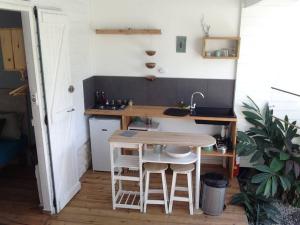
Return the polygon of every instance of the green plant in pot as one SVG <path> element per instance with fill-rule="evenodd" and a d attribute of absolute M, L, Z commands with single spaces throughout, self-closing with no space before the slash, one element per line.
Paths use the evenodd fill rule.
<path fill-rule="evenodd" d="M 255 188 L 253 185 L 249 184 L 244 187 L 242 187 L 242 192 L 234 195 L 231 201 L 231 204 L 236 205 L 241 205 L 245 207 L 245 209 L 249 222 L 256 225 L 263 224 L 278 224 L 280 223 L 279 218 L 280 212 L 272 205 L 272 201 L 264 196 L 263 195 L 259 195 L 255 193 Z"/>
<path fill-rule="evenodd" d="M 265 196 L 266 198 L 273 197 L 280 198 L 284 201 L 294 205 L 300 204 L 299 196 L 300 190 L 298 183 L 299 182 L 300 168 L 300 150 L 299 145 L 293 142 L 300 136 L 297 134 L 298 130 L 296 125 L 296 121 L 290 122 L 287 115 L 284 120 L 280 120 L 273 116 L 273 112 L 268 105 L 268 104 L 261 110 L 249 96 L 249 103 L 243 103 L 244 110 L 243 113 L 248 122 L 253 125 L 247 132 L 238 131 L 238 139 L 237 152 L 239 156 L 245 156 L 252 155 L 250 162 L 255 164 L 257 174 L 252 177 L 251 182 L 257 185 L 256 194 Z"/>

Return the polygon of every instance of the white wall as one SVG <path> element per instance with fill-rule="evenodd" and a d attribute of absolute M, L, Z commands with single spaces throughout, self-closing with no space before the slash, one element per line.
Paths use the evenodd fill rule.
<path fill-rule="evenodd" d="M 235 79 L 235 61 L 231 60 L 206 60 L 201 57 L 202 41 L 203 34 L 201 24 L 202 15 L 205 15 L 205 22 L 211 25 L 210 36 L 237 36 L 239 31 L 240 5 L 240 0 L 188 0 L 121 0 L 91 0 L 91 28 L 93 31 L 97 28 L 157 28 L 162 30 L 162 35 L 158 36 L 149 36 L 99 35 L 93 34 L 93 45 L 92 54 L 94 62 L 93 74 L 98 75 L 141 76 L 151 74 L 161 77 L 199 78 L 220 79 Z M 171 119 L 156 119 L 155 120 L 161 123 L 161 130 L 168 131 L 195 132 L 213 134 L 219 133 L 221 128 L 217 126 L 196 125 L 194 121 L 183 121 Z M 176 53 L 176 36 L 187 36 L 187 46 L 186 53 Z M 157 68 L 151 71 L 145 68 L 144 63 L 148 61 L 153 61 L 157 63 Z M 157 54 L 153 57 L 147 57 L 144 52 L 146 50 L 156 50 Z M 165 73 L 159 73 L 158 70 L 161 66 L 165 71 Z M 209 159 L 206 163 L 210 163 Z"/>
<path fill-rule="evenodd" d="M 211 36 L 215 35 L 222 36 L 236 36 L 239 30 L 240 2 L 239 0 L 170 0 L 91 0 L 91 27 L 93 30 L 97 28 L 158 28 L 162 30 L 162 35 L 158 36 L 147 36 L 97 35 L 93 35 L 93 54 L 94 64 L 93 73 L 99 75 L 145 76 L 153 72 L 146 69 L 144 63 L 150 60 L 156 61 L 159 67 L 163 67 L 167 73 L 159 74 L 157 70 L 153 71 L 156 76 L 169 77 L 217 78 L 224 79 L 231 79 L 235 78 L 235 63 L 231 60 L 204 60 L 201 56 L 201 39 L 203 35 L 201 24 L 201 18 L 204 14 L 206 23 L 211 24 Z M 187 36 L 187 53 L 176 53 L 175 42 L 177 36 Z M 147 58 L 144 51 L 150 49 L 157 50 L 157 55 L 153 58 Z"/>
<path fill-rule="evenodd" d="M 270 87 L 273 86 L 295 92 L 300 94 L 299 83 L 299 76 L 300 72 L 299 61 L 300 44 L 299 46 L 300 34 L 299 28 L 300 24 L 300 1 L 292 0 L 264 0 L 257 4 L 242 10 L 241 25 L 241 46 L 240 59 L 238 63 L 237 73 L 236 94 L 236 111 L 239 117 L 238 129 L 247 129 L 248 125 L 241 114 L 241 109 L 242 101 L 245 101 L 247 95 L 251 96 L 261 107 L 267 102 L 275 106 L 274 110 L 276 115 L 282 118 L 287 113 L 291 118 L 300 120 L 300 97 L 295 97 L 272 90 Z"/>
<path fill-rule="evenodd" d="M 74 115 L 74 142 L 75 149 L 74 150 L 78 152 L 79 168 L 79 175 L 82 175 L 82 165 L 85 165 L 88 159 L 86 158 L 87 154 L 82 151 L 88 151 L 88 149 L 84 147 L 88 139 L 88 128 L 86 119 L 84 115 L 84 105 L 82 81 L 84 79 L 91 76 L 91 58 L 90 51 L 91 47 L 90 43 L 91 34 L 89 17 L 90 7 L 90 1 L 88 0 L 35 0 L 38 6 L 44 8 L 57 8 L 67 15 L 70 23 L 70 57 L 72 82 L 75 88 L 74 97 L 74 106 L 75 110 Z"/>

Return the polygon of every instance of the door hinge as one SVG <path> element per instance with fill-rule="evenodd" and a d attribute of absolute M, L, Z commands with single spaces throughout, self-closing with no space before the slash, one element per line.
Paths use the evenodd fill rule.
<path fill-rule="evenodd" d="M 38 17 L 38 13 L 36 5 L 33 9 L 35 18 L 37 19 Z"/>
<path fill-rule="evenodd" d="M 44 118 L 44 122 L 47 127 L 48 125 L 48 118 L 47 113 Z"/>

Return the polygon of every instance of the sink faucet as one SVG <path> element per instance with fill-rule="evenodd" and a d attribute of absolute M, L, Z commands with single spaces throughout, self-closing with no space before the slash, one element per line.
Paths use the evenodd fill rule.
<path fill-rule="evenodd" d="M 190 107 L 191 111 L 195 109 L 196 107 L 196 103 L 193 103 L 193 101 L 194 95 L 199 94 L 201 97 L 202 95 L 203 100 L 205 98 L 203 93 L 201 92 L 194 92 L 191 96 L 191 102 Z"/>

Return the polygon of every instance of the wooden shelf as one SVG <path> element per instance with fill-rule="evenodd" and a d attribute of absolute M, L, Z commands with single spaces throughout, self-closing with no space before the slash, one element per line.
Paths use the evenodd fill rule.
<path fill-rule="evenodd" d="M 96 34 L 109 35 L 161 35 L 161 30 L 159 29 L 133 29 L 130 28 L 126 29 L 96 29 Z"/>
<path fill-rule="evenodd" d="M 216 150 L 210 151 L 211 152 L 202 150 L 201 153 L 202 156 L 206 156 L 217 157 L 234 157 L 234 155 L 232 151 L 228 151 L 224 154 L 221 153 Z"/>
<path fill-rule="evenodd" d="M 225 59 L 238 60 L 239 58 L 240 41 L 240 37 L 226 37 L 222 36 L 224 37 L 205 37 L 203 38 L 202 57 L 206 59 Z M 208 42 L 213 43 L 217 45 L 212 48 L 208 48 Z M 216 51 L 220 51 L 220 56 L 216 56 Z M 231 49 L 235 49 L 233 53 L 230 53 Z M 210 55 L 206 54 L 208 53 L 212 54 Z M 224 50 L 225 48 L 225 53 L 223 52 Z"/>
<path fill-rule="evenodd" d="M 203 56 L 203 58 L 208 59 L 231 59 L 236 60 L 239 58 L 237 57 L 233 57 L 229 56 L 227 57 L 223 56 L 219 57 L 215 56 Z"/>

